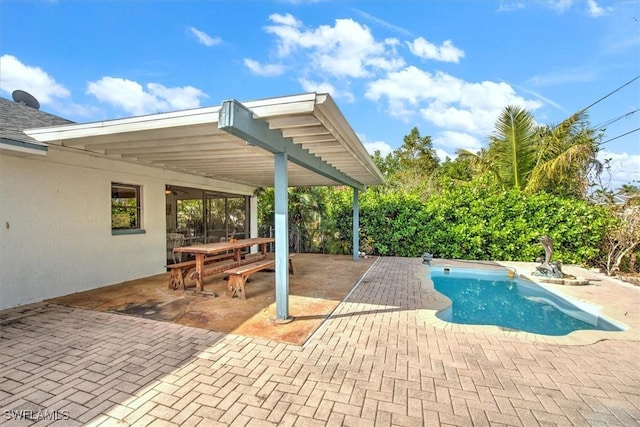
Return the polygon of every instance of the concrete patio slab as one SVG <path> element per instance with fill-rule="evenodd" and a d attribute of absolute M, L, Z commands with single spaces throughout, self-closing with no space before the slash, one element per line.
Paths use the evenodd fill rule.
<path fill-rule="evenodd" d="M 204 287 L 205 295 L 196 295 L 192 292 L 168 289 L 169 273 L 162 274 L 47 300 L 51 304 L 57 304 L 130 315 L 208 329 L 219 332 L 266 338 L 293 344 L 303 344 L 333 311 L 373 263 L 376 258 L 364 258 L 355 263 L 350 255 L 297 254 L 293 259 L 296 272 L 289 277 L 289 313 L 293 322 L 284 325 L 275 323 L 275 277 L 273 271 L 264 270 L 251 275 L 246 287 L 247 298 L 243 300 L 226 296 L 227 284 L 224 273 L 206 277 Z M 195 280 L 187 278 L 188 291 L 195 290 Z"/>
<path fill-rule="evenodd" d="M 52 304 L 37 304 L 0 312 L 0 415 L 3 426 L 54 425 L 214 426 L 219 425 L 256 426 L 398 426 L 447 425 L 582 426 L 597 425 L 626 426 L 640 425 L 640 343 L 630 335 L 577 345 L 532 340 L 529 336 L 509 335 L 486 329 L 468 330 L 433 326 L 424 320 L 425 309 L 434 302 L 434 294 L 426 287 L 420 258 L 379 258 L 330 317 L 303 347 L 271 340 L 223 333 L 168 322 Z M 638 289 L 624 287 L 623 293 L 630 302 L 638 301 Z M 617 291 L 618 283 L 607 281 L 606 293 Z M 639 307 L 636 303 L 629 324 L 633 327 Z M 615 313 L 608 308 L 609 300 L 599 301 L 606 313 Z"/>

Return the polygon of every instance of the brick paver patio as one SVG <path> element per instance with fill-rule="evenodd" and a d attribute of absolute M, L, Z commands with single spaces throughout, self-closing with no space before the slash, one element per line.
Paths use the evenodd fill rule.
<path fill-rule="evenodd" d="M 0 422 L 3 426 L 60 425 L 213 426 L 217 425 L 260 426 L 331 426 L 512 425 L 517 426 L 590 425 L 640 426 L 640 342 L 631 340 L 605 340 L 587 345 L 554 344 L 480 330 L 471 332 L 432 326 L 425 321 L 422 311 L 434 298 L 417 275 L 421 260 L 405 258 L 380 258 L 339 308 L 305 346 L 293 346 L 267 340 L 228 335 L 159 321 L 44 304 L 4 312 L 0 334 Z"/>

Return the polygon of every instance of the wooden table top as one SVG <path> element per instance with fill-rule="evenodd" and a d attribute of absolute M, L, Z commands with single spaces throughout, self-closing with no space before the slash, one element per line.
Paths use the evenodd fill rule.
<path fill-rule="evenodd" d="M 259 237 L 257 238 L 239 239 L 234 242 L 218 242 L 206 244 L 199 244 L 190 246 L 178 247 L 173 249 L 174 252 L 191 253 L 195 254 L 200 253 L 209 255 L 230 250 L 240 249 L 260 244 L 275 243 L 275 238 Z"/>

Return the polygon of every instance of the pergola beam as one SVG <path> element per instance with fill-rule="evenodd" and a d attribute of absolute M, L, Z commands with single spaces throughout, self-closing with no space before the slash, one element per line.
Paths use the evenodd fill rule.
<path fill-rule="evenodd" d="M 227 100 L 222 103 L 219 113 L 218 127 L 252 145 L 258 146 L 272 153 L 286 153 L 288 160 L 307 169 L 311 170 L 320 175 L 345 185 L 362 190 L 365 188 L 363 184 L 348 176 L 320 158 L 312 154 L 301 146 L 294 143 L 292 139 L 283 137 L 282 132 L 269 128 L 269 124 L 265 120 L 254 117 L 253 112 L 236 100 Z"/>

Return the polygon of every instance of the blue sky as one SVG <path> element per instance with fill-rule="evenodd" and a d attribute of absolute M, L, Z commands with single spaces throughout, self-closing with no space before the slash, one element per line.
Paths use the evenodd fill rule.
<path fill-rule="evenodd" d="M 459 147 L 476 151 L 485 145 L 498 115 L 506 105 L 517 104 L 531 111 L 539 123 L 554 124 L 619 89 L 589 109 L 589 119 L 594 128 L 607 124 L 600 157 L 611 159 L 611 187 L 631 182 L 640 186 L 640 78 L 640 71 L 640 0 L 549 0 L 349 1 L 345 0 L 213 1 L 153 1 L 5 0 L 0 3 L 0 96 L 10 99 L 13 89 L 27 90 L 39 99 L 42 110 L 79 122 L 85 122 L 220 104 L 231 97 L 242 101 L 316 91 L 330 93 L 367 148 L 385 153 L 401 145 L 403 136 L 416 126 L 423 136 L 431 136 L 440 157 L 452 156 Z"/>

